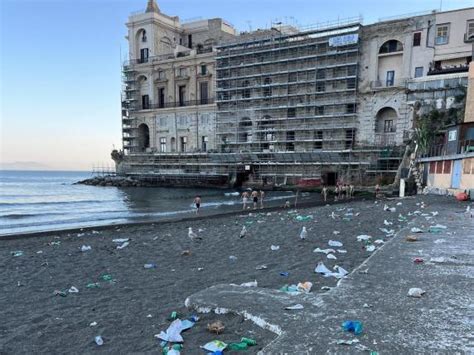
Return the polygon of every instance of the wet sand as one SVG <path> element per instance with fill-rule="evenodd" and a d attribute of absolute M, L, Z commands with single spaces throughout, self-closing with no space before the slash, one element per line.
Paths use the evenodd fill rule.
<path fill-rule="evenodd" d="M 0 241 L 0 266 L 3 272 L 0 281 L 0 308 L 3 314 L 0 324 L 0 353 L 80 353 L 98 351 L 110 353 L 151 352 L 160 351 L 159 341 L 153 336 L 171 324 L 167 319 L 172 311 L 177 311 L 184 317 L 194 314 L 183 306 L 186 297 L 204 288 L 221 283 L 241 283 L 257 280 L 259 287 L 278 289 L 287 284 L 309 281 L 313 283 L 312 292 L 326 292 L 320 288 L 324 286 L 334 287 L 337 281 L 334 277 L 325 278 L 313 272 L 318 261 L 323 261 L 328 268 L 338 265 L 350 272 L 372 254 L 356 239 L 356 235 L 367 234 L 373 236 L 373 240 L 387 238 L 380 228 L 398 230 L 414 217 L 409 215 L 423 199 L 427 204 L 439 202 L 440 198 L 424 196 L 404 199 L 401 205 L 397 205 L 398 200 L 373 201 L 356 201 L 336 205 L 293 210 L 261 211 L 186 221 L 124 226 L 73 233 L 52 233 L 41 236 Z M 228 342 L 239 341 L 241 337 L 254 338 L 259 345 L 249 349 L 248 353 L 254 353 L 274 338 L 274 334 L 236 316 L 204 314 L 193 328 L 183 333 L 184 345 L 183 354 L 206 353 L 198 347 L 213 339 L 219 339 Z M 327 244 L 330 239 L 342 242 L 346 254 L 336 253 L 337 260 L 328 260 L 324 254 L 312 252 L 316 248 L 332 248 Z M 223 334 L 215 335 L 206 332 L 206 324 L 218 318 L 227 326 Z M 118 238 L 130 238 L 130 244 L 120 251 L 112 240 Z M 56 290 L 66 291 L 73 285 L 80 291 L 63 297 L 52 294 Z M 189 226 L 203 239 L 199 242 L 192 242 L 188 237 Z M 309 234 L 304 242 L 299 237 L 302 226 L 306 226 Z M 93 342 L 96 335 L 104 337 L 104 345 L 99 347 Z M 249 230 L 245 238 L 238 238 L 243 225 Z M 383 211 L 384 203 L 396 208 L 396 212 Z M 306 221 L 298 221 L 296 216 L 313 216 Z M 155 263 L 157 268 L 144 269 L 146 263 Z M 92 246 L 90 251 L 80 252 L 82 245 Z M 22 256 L 12 256 L 11 251 L 24 251 Z M 99 288 L 87 288 L 88 283 L 99 283 Z M 111 275 L 113 281 L 103 281 L 102 275 Z M 398 221 L 398 214 L 405 216 L 407 221 Z M 265 270 L 256 270 L 259 265 L 267 265 Z M 271 251 L 271 245 L 279 246 L 279 250 Z M 184 250 L 189 250 L 191 255 L 182 255 Z M 97 322 L 98 326 L 90 327 L 90 322 Z M 384 219 L 393 224 L 388 226 L 384 225 Z"/>

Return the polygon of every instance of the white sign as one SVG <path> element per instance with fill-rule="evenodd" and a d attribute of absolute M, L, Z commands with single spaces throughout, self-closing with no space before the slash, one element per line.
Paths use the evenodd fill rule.
<path fill-rule="evenodd" d="M 456 141 L 457 137 L 457 130 L 453 130 L 449 131 L 448 141 Z"/>
<path fill-rule="evenodd" d="M 334 46 L 332 47 L 338 46 L 342 46 L 352 44 L 356 44 L 358 41 L 358 35 L 357 33 L 355 34 L 350 34 L 333 37 L 329 38 L 329 46 Z"/>

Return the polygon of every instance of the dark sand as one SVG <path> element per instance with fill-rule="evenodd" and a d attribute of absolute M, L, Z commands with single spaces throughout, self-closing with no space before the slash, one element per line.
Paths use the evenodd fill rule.
<path fill-rule="evenodd" d="M 396 206 L 397 200 L 381 201 L 376 204 L 371 200 L 298 210 L 298 214 L 290 214 L 288 210 L 255 213 L 182 222 L 115 227 L 98 231 L 89 230 L 82 233 L 53 233 L 43 236 L 0 241 L 0 266 L 3 274 L 0 280 L 0 353 L 85 353 L 99 351 L 111 353 L 160 352 L 159 342 L 154 335 L 167 328 L 170 323 L 167 318 L 174 309 L 185 316 L 193 314 L 184 307 L 186 297 L 204 288 L 221 283 L 241 283 L 257 280 L 259 287 L 278 289 L 284 285 L 310 281 L 314 284 L 311 292 L 323 292 L 321 286 L 334 286 L 338 280 L 315 274 L 314 269 L 318 261 L 323 261 L 330 268 L 337 264 L 350 272 L 370 255 L 356 239 L 356 235 L 369 234 L 375 239 L 388 239 L 378 228 L 401 229 L 407 222 L 398 222 L 399 213 L 411 220 L 407 213 L 419 209 L 416 203 L 435 201 L 432 197 L 406 198 L 401 206 Z M 184 354 L 206 353 L 198 347 L 213 339 L 219 339 L 228 342 L 239 341 L 242 336 L 256 339 L 259 345 L 250 349 L 247 353 L 254 353 L 273 339 L 275 335 L 236 315 L 202 315 L 196 326 L 184 333 Z M 336 253 L 338 260 L 328 260 L 324 254 L 312 252 L 315 247 L 330 248 L 327 243 L 331 239 L 341 241 L 347 254 Z M 225 332 L 217 336 L 206 332 L 207 323 L 218 318 L 227 326 Z M 117 250 L 113 238 L 131 238 L 130 246 Z M 66 290 L 73 285 L 80 291 L 63 297 L 53 295 L 54 290 Z M 188 225 L 203 238 L 202 242 L 191 242 L 188 237 Z M 302 225 L 308 228 L 308 239 L 300 242 L 299 236 Z M 294 219 L 298 215 L 314 215 L 312 220 L 303 223 Z M 99 348 L 93 341 L 97 334 L 104 338 L 105 344 Z M 245 238 L 239 239 L 239 233 L 244 224 L 249 231 Z M 116 282 L 107 282 L 100 279 L 102 274 L 110 274 Z M 385 203 L 397 209 L 396 213 L 383 211 Z M 157 263 L 157 269 L 143 269 L 146 263 Z M 23 250 L 24 256 L 12 257 L 11 251 Z M 100 288 L 85 288 L 91 282 L 100 282 Z M 81 245 L 91 245 L 92 251 L 80 252 Z M 274 252 L 270 248 L 271 244 L 280 246 L 280 250 Z M 255 270 L 261 263 L 269 267 L 265 270 Z M 343 218 L 349 207 L 354 216 Z M 191 250 L 191 256 L 182 256 L 183 250 Z M 394 223 L 390 227 L 383 224 L 384 219 Z M 334 219 L 329 216 L 333 211 L 339 216 Z M 95 327 L 88 326 L 93 321 L 99 324 Z M 288 272 L 290 276 L 281 276 L 280 272 Z M 233 261 L 229 259 L 231 255 L 238 258 Z M 58 241 L 61 245 L 48 245 Z"/>

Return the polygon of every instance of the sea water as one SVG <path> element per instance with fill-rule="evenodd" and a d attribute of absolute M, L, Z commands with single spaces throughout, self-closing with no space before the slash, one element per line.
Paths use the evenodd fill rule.
<path fill-rule="evenodd" d="M 0 235 L 53 230 L 155 220 L 193 213 L 193 200 L 196 195 L 201 195 L 203 209 L 213 213 L 236 209 L 241 203 L 239 191 L 235 190 L 180 188 L 145 188 L 131 187 L 125 188 L 88 186 L 73 183 L 91 177 L 91 173 L 83 172 L 57 171 L 0 171 Z M 289 199 L 294 195 L 290 192 L 268 192 L 266 199 L 271 200 Z"/>

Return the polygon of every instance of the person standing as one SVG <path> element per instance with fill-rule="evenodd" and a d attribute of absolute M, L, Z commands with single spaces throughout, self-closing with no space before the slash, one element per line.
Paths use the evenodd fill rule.
<path fill-rule="evenodd" d="M 247 191 L 244 191 L 242 194 L 243 210 L 246 210 L 246 208 L 248 201 L 249 196 Z"/>
<path fill-rule="evenodd" d="M 351 183 L 349 186 L 349 193 L 351 200 L 354 196 L 354 185 Z"/>
<path fill-rule="evenodd" d="M 196 214 L 199 214 L 199 212 L 201 204 L 201 195 L 200 197 L 199 195 L 195 197 L 194 202 L 196 210 Z"/>
<path fill-rule="evenodd" d="M 264 206 L 263 205 L 263 201 L 265 196 L 265 192 L 262 190 L 259 191 L 260 195 L 260 207 L 262 210 Z"/>
<path fill-rule="evenodd" d="M 327 188 L 324 184 L 321 192 L 321 193 L 323 197 L 325 203 L 326 201 L 327 203 Z"/>
<path fill-rule="evenodd" d="M 255 210 L 257 208 L 258 200 L 258 193 L 255 189 L 253 192 L 252 190 L 251 196 L 253 200 L 253 209 Z"/>

